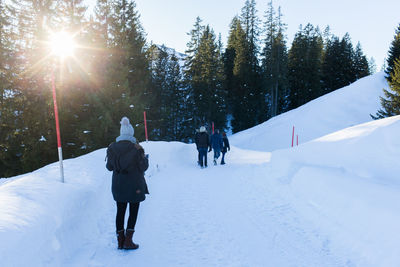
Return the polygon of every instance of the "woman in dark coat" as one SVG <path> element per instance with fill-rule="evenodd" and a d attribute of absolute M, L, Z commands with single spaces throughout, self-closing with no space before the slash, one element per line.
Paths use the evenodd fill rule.
<path fill-rule="evenodd" d="M 136 143 L 136 139 L 133 137 L 134 133 L 133 127 L 129 122 L 129 118 L 123 117 L 121 123 L 120 136 L 107 148 L 107 160 L 106 167 L 109 171 L 113 171 L 112 180 L 112 193 L 117 205 L 116 228 L 118 243 L 118 249 L 137 249 L 140 245 L 133 243 L 132 238 L 135 228 L 139 207 L 139 203 L 145 199 L 145 194 L 149 194 L 144 174 L 148 167 L 148 160 L 144 153 L 144 149 L 140 145 Z M 125 213 L 129 202 L 129 215 L 126 233 L 124 227 Z"/>
<path fill-rule="evenodd" d="M 206 167 L 207 167 L 207 149 L 209 153 L 211 151 L 211 147 L 209 135 L 208 135 L 205 127 L 201 125 L 199 132 L 199 134 L 196 134 L 195 139 L 196 146 L 199 153 L 199 164 L 201 168 Z"/>
<path fill-rule="evenodd" d="M 223 132 L 222 137 L 223 144 L 221 152 L 222 152 L 221 166 L 222 165 L 226 164 L 225 163 L 224 159 L 225 155 L 230 149 L 229 141 L 227 137 L 225 132 Z"/>

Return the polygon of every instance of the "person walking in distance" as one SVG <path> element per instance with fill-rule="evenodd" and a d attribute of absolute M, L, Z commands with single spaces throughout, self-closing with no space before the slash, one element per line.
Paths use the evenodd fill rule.
<path fill-rule="evenodd" d="M 117 206 L 116 223 L 116 229 L 118 245 L 118 249 L 136 249 L 140 246 L 134 243 L 132 239 L 135 229 L 140 202 L 145 200 L 145 194 L 149 194 L 146 182 L 144 177 L 144 173 L 148 167 L 148 156 L 145 155 L 143 147 L 136 143 L 134 136 L 134 130 L 127 117 L 123 117 L 121 120 L 120 136 L 116 137 L 116 142 L 111 143 L 107 150 L 107 159 L 106 168 L 113 172 L 112 177 L 112 194 Z M 129 216 L 126 231 L 124 227 L 125 213 L 129 203 Z"/>
<path fill-rule="evenodd" d="M 198 140 L 200 132 L 200 129 L 196 129 L 195 138 L 196 150 L 197 148 L 198 154 L 198 158 L 197 162 L 200 167 L 200 153 L 198 145 Z"/>
<path fill-rule="evenodd" d="M 214 165 L 217 165 L 217 159 L 219 158 L 221 151 L 221 150 L 223 146 L 222 136 L 220 134 L 218 129 L 216 129 L 214 134 L 211 137 L 211 144 L 212 148 L 214 151 Z"/>
<path fill-rule="evenodd" d="M 224 159 L 225 155 L 230 149 L 229 141 L 227 137 L 225 132 L 223 132 L 222 135 L 223 145 L 221 150 L 222 154 L 221 165 L 224 165 L 225 163 Z"/>
<path fill-rule="evenodd" d="M 201 168 L 206 167 L 207 167 L 207 152 L 208 148 L 211 150 L 209 135 L 208 135 L 205 127 L 201 125 L 199 133 L 195 138 L 196 147 L 197 147 L 199 154 L 199 164 Z"/>

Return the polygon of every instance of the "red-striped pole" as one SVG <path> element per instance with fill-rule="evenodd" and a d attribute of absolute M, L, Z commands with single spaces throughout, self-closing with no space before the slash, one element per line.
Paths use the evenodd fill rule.
<path fill-rule="evenodd" d="M 294 132 L 295 128 L 293 125 L 292 138 L 292 146 L 291 144 L 292 148 L 294 144 Z"/>
<path fill-rule="evenodd" d="M 144 111 L 144 120 L 145 130 L 145 134 L 146 142 L 148 142 L 148 138 L 147 125 L 146 115 L 146 111 Z"/>
<path fill-rule="evenodd" d="M 55 81 L 54 74 L 54 70 L 52 70 L 51 78 L 52 82 L 53 100 L 54 106 L 54 110 L 56 126 L 57 140 L 58 151 L 60 170 L 60 174 L 62 183 L 64 183 L 64 179 L 63 162 L 62 150 L 61 143 L 60 129 L 59 125 L 58 108 L 56 98 Z"/>
<path fill-rule="evenodd" d="M 212 134 L 214 134 L 214 122 L 212 122 Z"/>

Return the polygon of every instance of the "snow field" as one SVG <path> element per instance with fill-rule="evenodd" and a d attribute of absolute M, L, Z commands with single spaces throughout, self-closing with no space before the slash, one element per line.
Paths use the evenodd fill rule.
<path fill-rule="evenodd" d="M 398 266 L 399 260 L 400 234 L 397 230 L 400 223 L 400 164 L 399 116 L 371 122 L 369 115 L 378 109 L 379 96 L 386 84 L 382 73 L 359 80 L 356 83 L 315 100 L 257 126 L 230 137 L 231 149 L 226 156 L 227 166 L 212 166 L 212 152 L 208 154 L 208 168 L 202 170 L 196 165 L 197 153 L 195 146 L 176 142 L 155 142 L 141 143 L 150 157 L 150 166 L 146 174 L 150 195 L 141 203 L 134 240 L 141 245 L 138 251 L 121 251 L 116 249 L 115 222 L 116 206 L 111 194 L 111 173 L 105 169 L 105 148 L 80 157 L 64 161 L 66 184 L 59 183 L 58 163 L 51 164 L 34 172 L 8 179 L 0 179 L 0 266 L 272 266 Z M 300 140 L 299 147 L 289 148 L 293 123 Z"/>

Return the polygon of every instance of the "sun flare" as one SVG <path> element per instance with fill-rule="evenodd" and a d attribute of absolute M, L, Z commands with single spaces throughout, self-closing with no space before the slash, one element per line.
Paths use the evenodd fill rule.
<path fill-rule="evenodd" d="M 52 54 L 59 56 L 63 58 L 65 57 L 72 56 L 75 48 L 75 44 L 73 38 L 68 33 L 64 32 L 58 32 L 53 34 L 52 35 L 50 41 L 51 51 L 52 49 Z"/>

